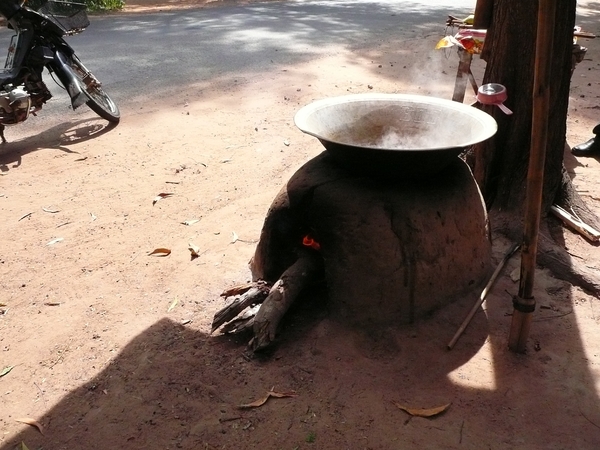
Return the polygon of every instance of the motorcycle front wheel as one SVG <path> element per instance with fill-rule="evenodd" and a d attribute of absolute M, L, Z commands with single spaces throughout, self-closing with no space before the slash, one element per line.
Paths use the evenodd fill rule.
<path fill-rule="evenodd" d="M 99 82 L 95 77 L 83 64 L 75 54 L 70 59 L 70 66 L 79 82 L 80 86 L 89 99 L 86 103 L 89 108 L 105 120 L 117 124 L 120 120 L 120 112 L 118 107 L 108 94 L 104 92 Z"/>

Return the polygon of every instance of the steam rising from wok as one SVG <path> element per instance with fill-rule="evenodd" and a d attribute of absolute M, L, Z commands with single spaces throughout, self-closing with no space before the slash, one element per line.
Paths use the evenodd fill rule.
<path fill-rule="evenodd" d="M 413 174 L 439 171 L 467 147 L 491 137 L 497 131 L 497 124 L 491 116 L 473 107 L 448 100 L 424 96 L 397 94 L 356 94 L 319 100 L 300 109 L 294 119 L 298 129 L 318 138 L 327 150 L 331 152 L 340 163 L 360 170 L 372 168 L 377 172 Z"/>

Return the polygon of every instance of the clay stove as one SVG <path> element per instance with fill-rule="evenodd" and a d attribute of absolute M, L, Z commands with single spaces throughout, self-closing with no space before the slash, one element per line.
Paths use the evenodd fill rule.
<path fill-rule="evenodd" d="M 324 279 L 327 285 L 329 306 L 332 317 L 351 326 L 379 327 L 412 322 L 480 286 L 490 273 L 491 253 L 486 211 L 480 192 L 468 167 L 458 156 L 467 147 L 490 137 L 496 132 L 496 123 L 489 115 L 469 106 L 437 98 L 396 94 L 359 94 L 316 101 L 298 111 L 295 121 L 300 130 L 318 138 L 327 150 L 301 167 L 281 190 L 268 211 L 254 257 L 250 263 L 254 284 L 227 291 L 224 296 L 236 296 L 232 303 L 215 315 L 213 331 L 225 323 L 224 332 L 253 328 L 251 347 L 256 350 L 266 347 L 274 340 L 280 319 L 307 284 Z M 245 308 L 257 305 L 249 314 Z"/>

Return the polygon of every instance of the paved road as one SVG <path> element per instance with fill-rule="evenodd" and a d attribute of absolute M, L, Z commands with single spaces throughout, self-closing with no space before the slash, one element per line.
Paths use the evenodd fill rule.
<path fill-rule="evenodd" d="M 438 28 L 443 24 L 448 13 L 465 14 L 472 10 L 475 0 L 410 1 L 386 0 L 365 1 L 353 0 L 274 2 L 244 6 L 232 6 L 143 14 L 123 14 L 91 17 L 91 25 L 85 32 L 69 39 L 84 62 L 104 84 L 107 91 L 123 106 L 159 92 L 218 76 L 250 71 L 260 71 L 274 64 L 288 65 L 305 61 L 324 53 L 333 47 L 349 49 L 372 46 L 384 38 L 389 38 L 433 23 Z M 11 32 L 3 29 L 0 33 L 0 42 L 7 42 Z M 49 86 L 56 97 L 61 91 L 49 81 Z M 55 102 L 46 109 L 54 108 Z"/>
<path fill-rule="evenodd" d="M 91 26 L 83 33 L 69 39 L 84 62 L 105 85 L 106 89 L 122 106 L 144 100 L 158 92 L 163 92 L 200 81 L 205 82 L 213 77 L 251 71 L 259 72 L 274 64 L 287 65 L 304 62 L 327 52 L 333 48 L 349 50 L 372 47 L 382 40 L 401 37 L 415 30 L 431 30 L 439 33 L 448 13 L 461 17 L 471 12 L 476 0 L 431 0 L 415 1 L 393 0 L 324 0 L 272 2 L 242 6 L 228 6 L 191 10 L 137 14 L 133 13 L 91 17 Z M 11 31 L 4 29 L 0 31 L 0 46 L 6 48 Z M 60 90 L 49 81 L 52 92 L 60 98 Z M 593 20 L 583 15 L 578 23 Z M 54 109 L 55 100 L 47 109 Z"/>

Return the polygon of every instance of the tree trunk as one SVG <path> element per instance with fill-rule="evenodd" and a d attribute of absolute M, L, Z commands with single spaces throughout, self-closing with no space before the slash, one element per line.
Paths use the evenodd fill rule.
<path fill-rule="evenodd" d="M 523 219 L 532 129 L 533 87 L 538 1 L 494 0 L 493 19 L 487 33 L 482 57 L 487 63 L 483 83 L 500 83 L 506 87 L 508 94 L 506 105 L 515 113 L 507 116 L 495 106 L 481 106 L 497 120 L 499 130 L 494 137 L 476 146 L 468 159 L 485 200 L 489 213 L 493 233 L 501 233 L 518 242 L 523 236 Z M 570 84 L 574 55 L 573 33 L 575 24 L 576 0 L 557 1 L 552 56 L 552 75 L 550 83 L 550 102 L 542 206 L 542 217 L 547 216 L 550 207 L 555 203 L 573 212 L 586 223 L 597 229 L 600 222 L 585 204 L 574 188 L 563 164 L 563 158 L 566 147 L 566 121 L 568 109 Z M 571 260 L 566 252 L 549 239 L 541 239 L 539 243 L 538 263 L 550 269 L 557 276 L 590 291 L 600 296 L 600 279 L 577 262 Z"/>
<path fill-rule="evenodd" d="M 513 115 L 507 116 L 494 106 L 486 106 L 498 123 L 498 133 L 491 139 L 477 146 L 475 150 L 474 172 L 488 206 L 492 210 L 510 210 L 521 214 L 526 192 L 525 185 L 526 181 L 531 137 L 533 80 L 538 1 L 496 0 L 494 6 L 493 21 L 487 33 L 483 57 L 487 62 L 483 83 L 502 83 L 507 89 L 508 95 L 507 106 L 514 111 Z M 557 195 L 562 182 L 562 166 L 566 134 L 566 121 L 568 106 L 573 47 L 573 33 L 575 22 L 576 0 L 557 1 L 554 36 L 552 81 L 550 85 L 551 99 L 544 185 L 543 211 L 547 212 Z"/>

